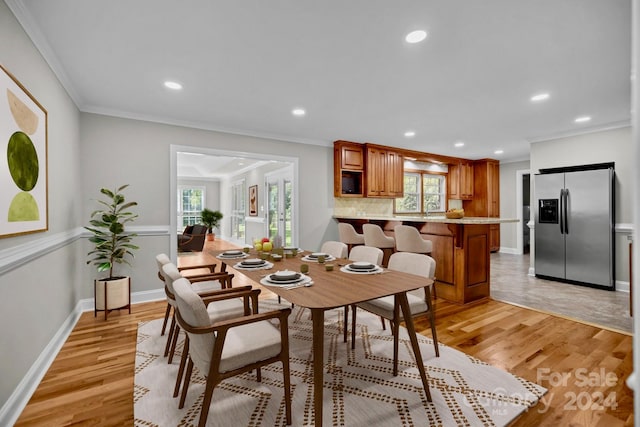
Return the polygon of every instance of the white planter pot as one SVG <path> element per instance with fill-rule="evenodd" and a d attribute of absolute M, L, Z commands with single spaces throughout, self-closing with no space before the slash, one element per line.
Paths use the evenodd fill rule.
<path fill-rule="evenodd" d="M 94 311 L 94 317 L 97 313 L 97 311 L 105 311 L 105 320 L 107 317 L 107 313 L 113 310 L 125 308 L 129 308 L 129 313 L 131 312 L 130 305 L 130 277 L 124 277 L 111 280 L 94 280 L 94 287 L 95 302 Z"/>

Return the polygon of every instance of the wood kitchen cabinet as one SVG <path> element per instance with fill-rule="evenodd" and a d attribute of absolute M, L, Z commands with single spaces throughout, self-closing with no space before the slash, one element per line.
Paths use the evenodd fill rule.
<path fill-rule="evenodd" d="M 334 141 L 334 197 L 363 197 L 364 193 L 365 157 L 364 145 L 346 141 Z"/>
<path fill-rule="evenodd" d="M 452 199 L 467 200 L 474 198 L 474 166 L 471 161 L 461 160 L 460 162 L 449 165 L 448 178 L 448 198 Z"/>
<path fill-rule="evenodd" d="M 475 160 L 473 165 L 474 175 L 474 192 L 473 199 L 462 202 L 465 210 L 465 216 L 482 217 L 494 217 L 496 218 L 500 216 L 500 183 L 499 161 L 492 159 Z M 500 249 L 500 224 L 492 224 L 489 231 L 490 243 L 489 241 L 490 250 L 494 252 Z"/>
<path fill-rule="evenodd" d="M 402 197 L 404 188 L 404 156 L 400 153 L 385 147 L 366 144 L 366 167 L 365 171 L 366 179 L 366 197 L 395 198 Z"/>

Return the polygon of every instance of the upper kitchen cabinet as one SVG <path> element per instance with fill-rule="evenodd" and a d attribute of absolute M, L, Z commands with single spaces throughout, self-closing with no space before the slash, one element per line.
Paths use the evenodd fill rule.
<path fill-rule="evenodd" d="M 462 159 L 457 163 L 449 164 L 448 177 L 448 199 L 471 200 L 474 196 L 474 166 L 471 161 L 463 160 Z"/>
<path fill-rule="evenodd" d="M 499 184 L 500 180 L 499 161 L 492 159 L 482 159 L 474 162 L 474 195 L 472 200 L 465 201 L 463 204 L 466 216 L 483 217 L 494 217 L 496 218 L 500 216 L 500 192 Z M 490 237 L 490 251 L 498 251 L 500 247 L 500 227 L 498 223 L 492 226 Z"/>
<path fill-rule="evenodd" d="M 366 197 L 394 198 L 403 197 L 404 183 L 404 156 L 399 152 L 387 147 L 366 144 Z"/>
<path fill-rule="evenodd" d="M 364 182 L 365 156 L 364 147 L 362 144 L 345 141 L 334 141 L 334 197 L 363 197 L 364 187 Z"/>

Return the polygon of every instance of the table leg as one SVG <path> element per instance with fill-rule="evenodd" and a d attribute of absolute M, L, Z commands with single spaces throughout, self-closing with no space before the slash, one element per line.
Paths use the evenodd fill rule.
<path fill-rule="evenodd" d="M 312 316 L 313 346 L 313 364 L 314 386 L 314 403 L 315 427 L 322 427 L 323 397 L 323 352 L 324 330 L 324 309 L 311 309 Z"/>
<path fill-rule="evenodd" d="M 418 369 L 422 380 L 423 386 L 427 396 L 427 399 L 430 403 L 432 400 L 421 353 L 418 342 L 412 317 L 406 294 L 406 293 L 395 294 L 395 305 L 399 304 L 402 310 L 403 316 L 408 332 Z"/>

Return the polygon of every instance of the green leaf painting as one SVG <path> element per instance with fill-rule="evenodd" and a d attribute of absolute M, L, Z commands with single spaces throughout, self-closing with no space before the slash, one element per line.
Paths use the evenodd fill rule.
<path fill-rule="evenodd" d="M 16 185 L 23 191 L 29 191 L 34 188 L 38 180 L 39 166 L 37 152 L 29 136 L 19 130 L 11 136 L 7 149 L 7 160 L 10 173 Z"/>

